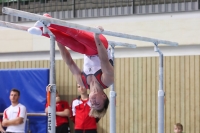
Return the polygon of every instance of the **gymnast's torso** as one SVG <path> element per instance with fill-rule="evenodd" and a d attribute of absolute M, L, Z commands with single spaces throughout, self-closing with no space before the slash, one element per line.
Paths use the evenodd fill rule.
<path fill-rule="evenodd" d="M 104 89 L 108 87 L 103 84 L 101 80 L 102 71 L 101 70 L 101 63 L 99 58 L 98 55 L 91 55 L 93 56 L 84 55 L 84 67 L 82 75 L 82 80 L 84 84 L 85 88 L 89 89 L 89 83 L 94 80 L 97 80 Z M 108 57 L 109 61 L 112 63 L 111 49 L 109 48 L 107 49 Z"/>

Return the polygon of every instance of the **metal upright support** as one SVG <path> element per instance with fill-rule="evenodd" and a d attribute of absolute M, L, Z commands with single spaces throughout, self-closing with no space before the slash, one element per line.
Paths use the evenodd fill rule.
<path fill-rule="evenodd" d="M 30 133 L 31 133 L 30 126 L 30 122 L 28 118 L 26 120 L 27 127 L 27 131 L 25 132 Z"/>
<path fill-rule="evenodd" d="M 55 77 L 55 38 L 53 34 L 50 34 L 50 44 L 51 42 L 50 51 L 50 84 L 55 84 L 55 80 L 56 82 Z"/>
<path fill-rule="evenodd" d="M 51 43 L 50 48 L 50 78 L 49 78 L 51 97 L 50 102 L 50 106 L 48 106 L 48 133 L 55 133 L 55 129 L 56 123 L 55 124 L 56 117 L 56 113 L 55 115 L 56 109 L 56 99 L 55 101 L 56 97 L 56 89 L 55 80 L 56 82 L 55 77 L 55 37 L 51 31 L 45 26 L 43 28 L 43 32 L 46 33 L 48 33 L 50 37 L 50 45 Z M 43 24 L 46 25 L 48 24 Z"/>
<path fill-rule="evenodd" d="M 48 105 L 48 133 L 55 133 L 56 129 L 55 131 L 56 122 L 55 124 L 56 119 L 55 115 L 56 109 L 55 107 L 56 103 L 56 99 L 55 101 L 56 97 L 56 87 L 54 83 L 53 86 L 52 84 L 50 88 L 51 94 L 51 98 L 50 103 L 51 103 L 49 107 Z"/>
<path fill-rule="evenodd" d="M 112 84 L 110 88 L 110 133 L 116 133 L 116 102 L 115 104 L 116 100 L 116 93 L 114 89 L 114 84 Z M 114 62 L 115 57 L 114 59 L 114 45 L 111 45 L 111 49 L 112 47 L 111 51 L 113 62 L 113 68 L 115 63 Z"/>
<path fill-rule="evenodd" d="M 163 54 L 158 47 L 157 43 L 156 45 L 155 43 L 154 50 L 154 51 L 159 53 L 159 83 L 158 98 L 158 133 L 164 133 L 164 99 L 165 93 L 163 89 Z"/>
<path fill-rule="evenodd" d="M 113 83 L 110 87 L 110 133 L 116 133 L 116 94 L 114 85 Z M 115 66 L 115 62 L 114 51 L 115 46 L 125 46 L 131 48 L 136 48 L 136 45 L 133 44 L 123 43 L 111 41 L 108 41 L 108 42 L 112 49 L 111 50 L 112 57 L 113 61 L 113 67 Z"/>

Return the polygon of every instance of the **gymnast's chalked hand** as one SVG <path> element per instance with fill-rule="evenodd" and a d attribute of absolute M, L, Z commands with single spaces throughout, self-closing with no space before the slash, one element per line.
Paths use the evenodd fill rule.
<path fill-rule="evenodd" d="M 102 33 L 104 30 L 105 29 L 101 26 L 98 26 L 98 30 L 99 28 Z"/>

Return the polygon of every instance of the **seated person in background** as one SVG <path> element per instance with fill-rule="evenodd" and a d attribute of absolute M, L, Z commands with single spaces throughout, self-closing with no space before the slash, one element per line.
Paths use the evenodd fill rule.
<path fill-rule="evenodd" d="M 176 123 L 174 126 L 174 133 L 183 133 L 183 127 L 181 123 Z"/>
<path fill-rule="evenodd" d="M 69 105 L 67 101 L 62 101 L 59 96 L 58 92 L 56 92 L 56 133 L 68 133 L 69 131 L 68 132 L 69 128 L 69 123 L 68 118 L 70 115 L 70 110 Z M 48 113 L 48 105 L 46 105 L 45 112 Z M 50 86 L 47 86 L 48 91 L 50 88 Z"/>
<path fill-rule="evenodd" d="M 2 125 L 5 127 L 7 127 L 6 132 L 7 133 L 14 133 L 12 132 L 16 133 L 18 132 L 21 133 L 25 133 L 25 126 L 27 115 L 26 107 L 23 105 L 19 103 L 20 93 L 20 91 L 16 89 L 12 89 L 10 92 L 10 97 L 11 105 L 7 108 L 4 110 L 3 117 Z"/>

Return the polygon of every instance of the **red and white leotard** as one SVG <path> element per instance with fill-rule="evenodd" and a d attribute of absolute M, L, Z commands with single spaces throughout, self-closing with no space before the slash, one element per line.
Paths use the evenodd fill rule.
<path fill-rule="evenodd" d="M 84 83 L 85 88 L 87 88 L 88 90 L 89 86 L 87 83 L 87 76 L 89 75 L 93 75 L 95 76 L 97 80 L 101 85 L 104 89 L 109 87 L 107 87 L 107 86 L 103 84 L 101 80 L 102 72 L 101 67 L 101 63 L 99 58 L 98 55 L 91 55 L 93 56 L 84 55 L 84 67 L 82 75 L 81 75 L 83 83 Z M 107 50 L 108 56 L 108 58 L 111 64 L 113 65 L 111 53 L 111 49 L 109 47 Z"/>

